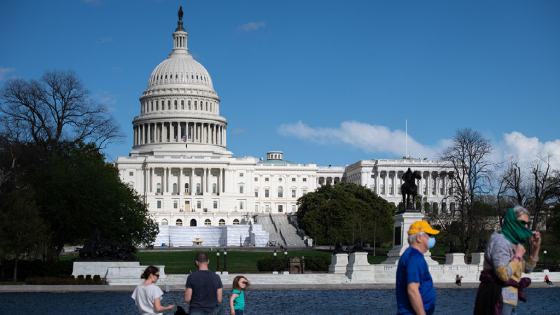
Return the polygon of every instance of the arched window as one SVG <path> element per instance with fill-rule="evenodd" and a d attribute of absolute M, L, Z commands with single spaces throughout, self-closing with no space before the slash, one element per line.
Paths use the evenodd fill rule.
<path fill-rule="evenodd" d="M 166 219 L 162 219 L 161 223 L 162 227 L 164 225 L 168 225 L 168 220 Z"/>
<path fill-rule="evenodd" d="M 177 101 L 175 101 L 174 104 L 174 109 L 177 110 Z M 168 102 L 170 102 L 169 100 Z"/>
<path fill-rule="evenodd" d="M 234 219 L 233 224 L 234 225 L 239 225 L 239 220 L 238 219 Z"/>
<path fill-rule="evenodd" d="M 178 189 L 177 184 L 177 183 L 173 183 L 173 193 L 177 193 L 177 187 Z"/>
<path fill-rule="evenodd" d="M 157 101 L 156 102 L 156 111 L 159 110 L 159 105 Z"/>
<path fill-rule="evenodd" d="M 219 221 L 219 225 L 221 226 L 225 225 L 225 220 L 224 219 L 220 219 Z"/>
<path fill-rule="evenodd" d="M 178 77 L 177 73 L 175 76 L 176 80 Z"/>
<path fill-rule="evenodd" d="M 161 193 L 161 183 L 157 183 L 156 186 L 156 191 L 157 193 Z"/>
<path fill-rule="evenodd" d="M 210 226 L 211 224 L 211 220 L 210 219 L 206 219 L 204 223 L 205 226 Z"/>
<path fill-rule="evenodd" d="M 217 193 L 217 185 L 214 183 L 212 186 L 213 193 Z"/>
<path fill-rule="evenodd" d="M 190 224 L 190 226 L 196 227 L 197 225 L 197 221 L 195 219 L 191 219 Z"/>
<path fill-rule="evenodd" d="M 201 188 L 200 183 L 197 183 L 197 192 L 196 190 L 197 194 L 200 194 L 201 190 L 200 192 Z"/>
<path fill-rule="evenodd" d="M 189 185 L 190 184 L 186 183 L 185 182 L 184 189 L 185 194 L 188 194 L 189 192 Z"/>
<path fill-rule="evenodd" d="M 153 102 L 151 102 L 151 106 L 150 111 L 153 111 Z"/>
<path fill-rule="evenodd" d="M 197 101 L 194 101 L 194 110 L 197 110 Z"/>
<path fill-rule="evenodd" d="M 188 104 L 188 108 L 186 109 L 190 110 L 191 108 L 191 102 L 189 99 Z"/>
<path fill-rule="evenodd" d="M 177 219 L 176 222 L 176 226 L 182 226 L 183 224 L 182 220 L 181 219 Z"/>
<path fill-rule="evenodd" d="M 283 189 L 284 188 L 280 187 L 278 189 L 278 197 L 281 197 L 279 198 L 283 197 Z"/>
<path fill-rule="evenodd" d="M 184 110 L 184 100 L 181 100 L 181 109 Z"/>
<path fill-rule="evenodd" d="M 167 79 L 167 75 L 165 75 L 165 79 Z"/>

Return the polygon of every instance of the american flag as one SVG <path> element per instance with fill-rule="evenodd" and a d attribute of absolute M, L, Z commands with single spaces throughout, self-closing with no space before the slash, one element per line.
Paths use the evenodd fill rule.
<path fill-rule="evenodd" d="M 182 139 L 185 143 L 187 141 L 187 137 L 185 134 Z"/>

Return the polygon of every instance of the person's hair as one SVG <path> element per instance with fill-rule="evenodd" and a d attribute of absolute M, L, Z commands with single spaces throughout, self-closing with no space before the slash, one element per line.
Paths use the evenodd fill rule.
<path fill-rule="evenodd" d="M 160 269 L 152 265 L 146 268 L 141 276 L 142 279 L 148 279 L 151 274 L 153 274 L 155 275 L 159 270 Z"/>
<path fill-rule="evenodd" d="M 239 280 L 243 279 L 248 280 L 243 276 L 236 276 L 233 281 L 233 289 L 241 291 L 242 290 L 239 285 Z M 249 283 L 247 281 L 246 288 L 249 286 Z"/>
<path fill-rule="evenodd" d="M 199 262 L 200 265 L 200 263 L 207 264 L 208 262 L 208 258 L 206 254 L 202 252 L 199 252 L 196 256 L 195 260 Z"/>
<path fill-rule="evenodd" d="M 513 208 L 516 217 L 520 218 L 519 217 L 525 214 L 530 217 L 529 211 L 525 208 L 519 205 L 518 205 Z"/>
<path fill-rule="evenodd" d="M 426 232 L 420 232 L 418 233 L 412 234 L 408 236 L 408 242 L 409 244 L 413 244 L 417 242 L 417 238 L 416 237 L 417 235 L 421 235 L 423 237 L 424 234 L 426 234 Z"/>

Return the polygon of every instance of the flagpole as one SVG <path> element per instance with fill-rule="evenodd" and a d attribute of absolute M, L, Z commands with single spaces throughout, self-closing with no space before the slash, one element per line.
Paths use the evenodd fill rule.
<path fill-rule="evenodd" d="M 407 145 L 407 119 L 405 119 L 405 131 L 406 129 L 405 133 L 406 131 L 405 138 L 405 158 L 408 158 Z"/>

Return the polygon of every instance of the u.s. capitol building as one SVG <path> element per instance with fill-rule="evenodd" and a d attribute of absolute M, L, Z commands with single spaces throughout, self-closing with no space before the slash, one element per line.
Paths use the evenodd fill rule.
<path fill-rule="evenodd" d="M 297 212 L 297 199 L 325 184 L 333 184 L 344 181 L 366 186 L 390 202 L 397 204 L 403 199 L 400 194 L 401 176 L 409 167 L 422 173 L 422 179 L 418 182 L 420 194 L 427 197 L 429 202 L 439 204 L 440 209 L 448 208 L 442 201 L 444 188 L 450 185 L 446 171 L 435 161 L 405 158 L 389 160 L 384 159 L 362 160 L 345 167 L 318 166 L 312 163 L 295 163 L 285 160 L 281 151 L 268 151 L 265 160 L 250 157 L 236 158 L 227 147 L 227 120 L 219 114 L 221 100 L 214 89 L 212 80 L 207 70 L 188 53 L 187 42 L 188 35 L 181 19 L 174 33 L 172 53 L 156 67 L 149 78 L 147 88 L 140 98 L 140 115 L 133 118 L 134 145 L 128 157 L 119 157 L 116 162 L 122 181 L 134 188 L 144 199 L 154 220 L 163 228 L 167 226 L 187 226 L 192 227 L 245 225 L 254 221 L 254 214 L 288 214 Z"/>

